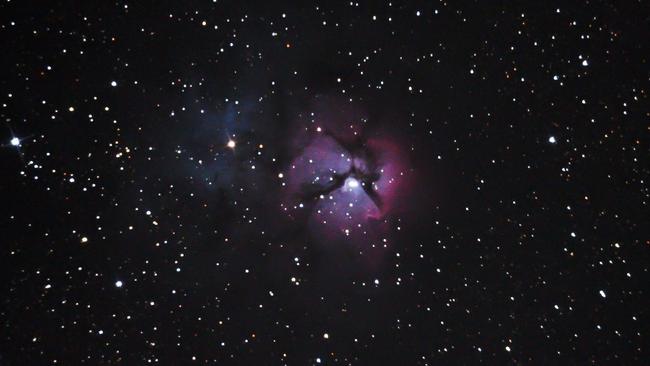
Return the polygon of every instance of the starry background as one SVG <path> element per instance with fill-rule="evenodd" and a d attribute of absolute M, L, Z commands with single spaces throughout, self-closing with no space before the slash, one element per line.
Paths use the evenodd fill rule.
<path fill-rule="evenodd" d="M 649 168 L 648 37 L 650 7 L 644 1 L 547 1 L 387 2 L 273 2 L 208 0 L 176 2 L 7 1 L 0 4 L 2 145 L 0 285 L 0 365 L 216 364 L 303 365 L 311 364 L 641 364 L 648 361 Z M 362 129 L 365 137 L 387 139 L 403 153 L 398 202 L 351 235 L 314 219 L 315 210 L 290 204 L 293 192 L 286 180 L 309 140 L 300 136 L 322 125 L 334 130 Z"/>

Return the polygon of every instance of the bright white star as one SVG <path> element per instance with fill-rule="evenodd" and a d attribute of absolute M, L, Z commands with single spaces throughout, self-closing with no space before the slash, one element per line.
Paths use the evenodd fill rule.
<path fill-rule="evenodd" d="M 345 182 L 344 185 L 344 190 L 349 191 L 349 192 L 354 190 L 358 188 L 360 186 L 360 182 L 356 179 L 351 177 L 348 177 Z"/>

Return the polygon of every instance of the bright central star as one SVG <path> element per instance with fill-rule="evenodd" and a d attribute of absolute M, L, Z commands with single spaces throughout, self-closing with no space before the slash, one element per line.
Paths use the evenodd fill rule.
<path fill-rule="evenodd" d="M 346 185 L 349 189 L 353 189 L 359 187 L 360 184 L 358 180 L 354 178 L 348 178 L 346 181 Z"/>

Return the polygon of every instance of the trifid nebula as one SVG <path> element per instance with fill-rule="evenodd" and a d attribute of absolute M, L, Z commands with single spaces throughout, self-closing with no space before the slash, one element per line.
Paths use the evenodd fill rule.
<path fill-rule="evenodd" d="M 0 72 L 0 156 L 2 161 L 0 234 L 0 366 L 91 365 L 648 365 L 650 359 L 650 5 L 646 0 L 494 1 L 237 1 L 215 0 L 161 1 L 60 1 L 4 0 L 0 6 L 0 32 L 3 43 Z"/>

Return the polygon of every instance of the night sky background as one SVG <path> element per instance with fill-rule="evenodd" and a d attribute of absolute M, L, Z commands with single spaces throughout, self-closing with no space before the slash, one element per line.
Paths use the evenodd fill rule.
<path fill-rule="evenodd" d="M 627 365 L 648 363 L 650 235 L 650 101 L 650 5 L 644 1 L 522 1 L 402 2 L 121 1 L 10 1 L 0 4 L 0 90 L 1 146 L 0 365 L 371 365 L 509 364 L 526 365 Z"/>

